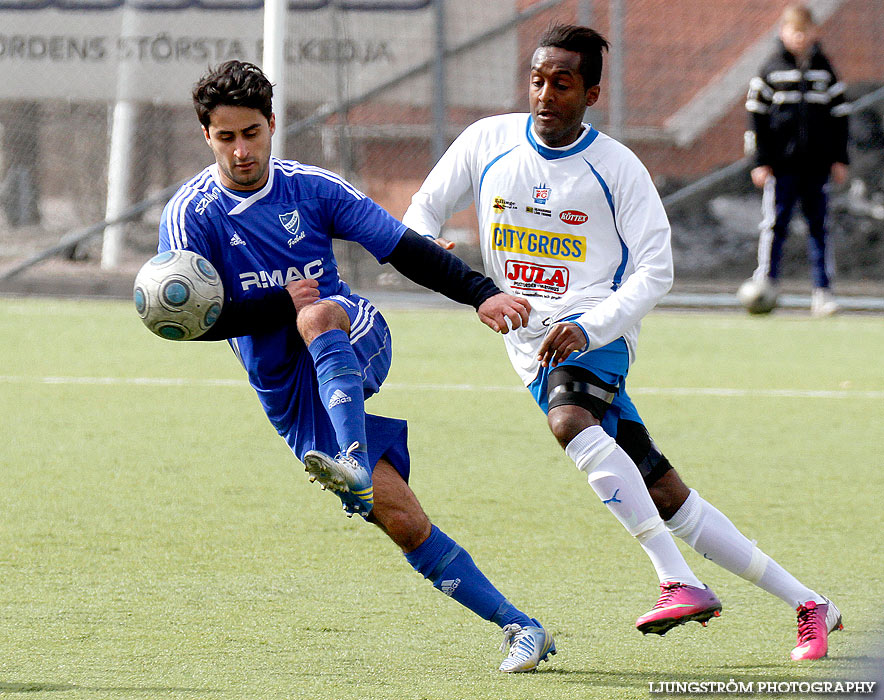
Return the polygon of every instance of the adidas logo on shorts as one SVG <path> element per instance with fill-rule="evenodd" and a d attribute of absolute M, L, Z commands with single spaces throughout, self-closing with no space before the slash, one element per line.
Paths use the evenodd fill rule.
<path fill-rule="evenodd" d="M 230 246 L 246 245 L 245 241 L 240 237 L 238 233 L 234 233 L 229 242 Z"/>
<path fill-rule="evenodd" d="M 328 410 L 338 405 L 345 403 L 351 402 L 352 398 L 340 390 L 336 389 L 332 395 L 327 406 Z"/>

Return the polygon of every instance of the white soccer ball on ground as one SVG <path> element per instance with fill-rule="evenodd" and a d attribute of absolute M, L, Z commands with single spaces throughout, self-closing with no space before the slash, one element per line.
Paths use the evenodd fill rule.
<path fill-rule="evenodd" d="M 765 280 L 760 281 L 750 278 L 742 283 L 737 292 L 737 298 L 744 308 L 751 314 L 765 314 L 769 313 L 776 307 L 778 298 L 778 292 L 774 285 Z"/>
<path fill-rule="evenodd" d="M 135 278 L 133 295 L 136 310 L 147 328 L 160 337 L 171 340 L 191 340 L 203 334 L 218 320 L 223 304 L 224 294 L 221 279 L 215 268 L 205 257 L 189 250 L 171 250 L 156 255 L 144 264 Z"/>

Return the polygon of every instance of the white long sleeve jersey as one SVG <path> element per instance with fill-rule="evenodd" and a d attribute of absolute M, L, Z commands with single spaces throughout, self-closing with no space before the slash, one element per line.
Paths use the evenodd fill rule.
<path fill-rule="evenodd" d="M 633 360 L 641 320 L 671 288 L 673 274 L 669 224 L 659 196 L 645 167 L 628 148 L 586 124 L 579 140 L 561 149 L 545 147 L 536 135 L 529 114 L 510 114 L 485 118 L 468 127 L 441 158 L 413 198 L 402 222 L 422 235 L 438 236 L 445 220 L 475 201 L 478 217 L 481 249 L 486 272 L 502 290 L 529 298 L 532 308 L 527 326 L 504 335 L 509 358 L 526 385 L 534 380 L 540 368 L 535 355 L 551 324 L 568 319 L 580 325 L 587 337 L 587 350 L 599 348 L 623 336 Z"/>

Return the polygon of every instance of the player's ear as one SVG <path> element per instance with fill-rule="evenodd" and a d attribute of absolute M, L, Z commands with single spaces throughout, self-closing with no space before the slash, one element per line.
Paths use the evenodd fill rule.
<path fill-rule="evenodd" d="M 595 104 L 599 98 L 600 90 L 600 85 L 596 85 L 589 88 L 586 92 L 586 106 L 589 107 Z"/>
<path fill-rule="evenodd" d="M 275 132 L 276 127 L 275 120 L 275 113 L 271 113 L 269 120 L 268 119 L 269 125 L 269 130 L 271 137 Z"/>
<path fill-rule="evenodd" d="M 209 132 L 208 128 L 206 126 L 202 125 L 202 131 L 203 131 L 206 142 L 211 146 L 211 144 Z"/>

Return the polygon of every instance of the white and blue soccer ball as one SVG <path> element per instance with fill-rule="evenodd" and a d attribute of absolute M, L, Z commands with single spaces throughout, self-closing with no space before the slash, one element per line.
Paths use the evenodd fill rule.
<path fill-rule="evenodd" d="M 189 250 L 171 250 L 156 255 L 144 264 L 135 278 L 133 295 L 136 311 L 149 330 L 162 338 L 172 340 L 191 340 L 205 333 L 217 320 L 221 312 L 224 296 L 222 281 L 214 266 L 203 256 Z"/>
<path fill-rule="evenodd" d="M 776 287 L 766 280 L 758 280 L 751 278 L 743 282 L 739 288 L 736 295 L 739 302 L 750 314 L 768 314 L 776 307 L 778 299 L 778 291 Z"/>

